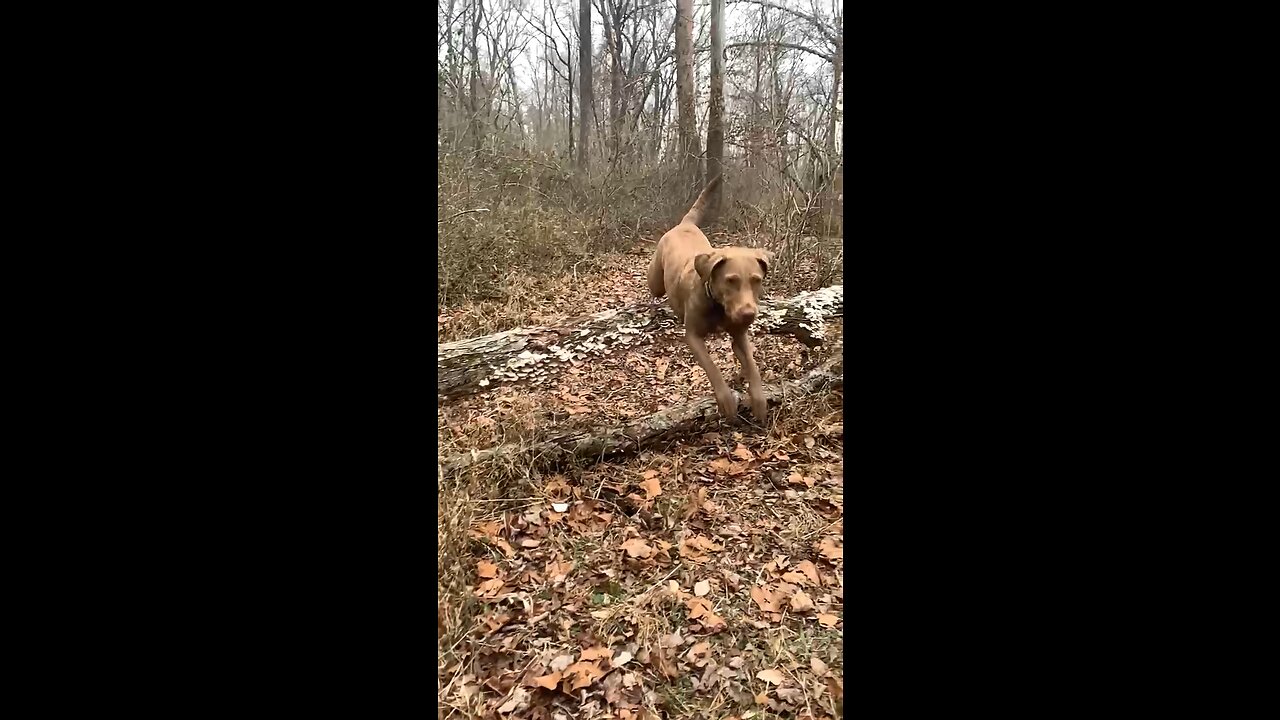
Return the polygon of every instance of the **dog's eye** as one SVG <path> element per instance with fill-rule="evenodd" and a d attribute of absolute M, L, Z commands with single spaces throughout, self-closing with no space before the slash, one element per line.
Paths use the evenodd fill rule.
<path fill-rule="evenodd" d="M 732 285 L 736 285 L 740 282 L 740 277 L 735 275 L 731 275 L 726 278 L 727 282 Z"/>
<path fill-rule="evenodd" d="M 759 285 L 762 279 L 760 276 L 753 276 L 751 279 L 752 284 L 757 285 Z"/>

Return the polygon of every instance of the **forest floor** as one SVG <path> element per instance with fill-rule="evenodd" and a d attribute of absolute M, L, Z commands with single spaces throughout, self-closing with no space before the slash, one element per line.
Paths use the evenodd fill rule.
<path fill-rule="evenodd" d="M 465 468 L 439 478 L 439 717 L 580 718 L 840 718 L 843 686 L 843 392 L 837 389 L 771 410 L 765 428 L 752 423 L 748 411 L 738 421 L 709 420 L 686 436 L 647 446 L 637 454 L 541 472 L 513 459 Z M 710 385 L 676 329 L 660 331 L 622 352 L 573 367 L 542 387 L 514 386 L 439 404 L 439 456 L 534 440 L 545 430 L 610 425 L 711 395 Z M 606 271 L 530 279 L 513 273 L 503 297 L 447 308 L 438 316 L 438 342 L 556 321 L 649 300 L 643 277 L 652 247 L 641 245 L 592 264 Z M 790 337 L 755 336 L 756 356 L 765 383 L 799 378 L 841 346 L 842 320 L 827 324 L 827 344 L 810 351 Z M 728 379 L 737 373 L 728 338 L 720 336 L 707 344 Z M 789 290 L 773 289 L 766 297 L 787 297 Z"/>

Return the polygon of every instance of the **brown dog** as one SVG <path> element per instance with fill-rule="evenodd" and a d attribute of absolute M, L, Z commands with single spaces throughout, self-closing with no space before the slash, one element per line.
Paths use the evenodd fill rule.
<path fill-rule="evenodd" d="M 773 256 L 768 251 L 741 247 L 713 248 L 698 226 L 707 198 L 722 179 L 718 176 L 708 184 L 680 223 L 661 237 L 648 269 L 647 284 L 654 298 L 667 294 L 669 305 L 685 326 L 687 343 L 712 384 L 719 409 L 725 418 L 735 417 L 737 408 L 735 395 L 723 378 L 707 350 L 705 338 L 713 333 L 729 332 L 734 352 L 749 386 L 749 396 L 754 417 L 763 424 L 767 409 L 748 331 L 756 316 L 759 296 Z"/>

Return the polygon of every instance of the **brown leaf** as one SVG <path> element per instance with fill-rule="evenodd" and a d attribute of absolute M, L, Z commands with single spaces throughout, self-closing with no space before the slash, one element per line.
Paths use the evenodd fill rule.
<path fill-rule="evenodd" d="M 755 703 L 761 705 L 767 705 L 769 700 L 768 697 L 767 690 L 758 694 L 754 698 Z"/>
<path fill-rule="evenodd" d="M 662 491 L 658 477 L 647 477 L 643 482 L 642 485 L 646 493 L 646 500 L 652 500 L 661 495 Z"/>
<path fill-rule="evenodd" d="M 497 709 L 499 713 L 507 714 L 524 707 L 527 703 L 529 698 L 529 693 L 520 687 L 513 688 L 511 698 Z"/>
<path fill-rule="evenodd" d="M 796 568 L 802 572 L 811 580 L 813 585 L 819 585 L 820 583 L 816 567 L 810 560 L 804 560 L 796 564 Z"/>
<path fill-rule="evenodd" d="M 580 660 L 585 661 L 593 660 L 603 658 L 612 658 L 613 652 L 610 648 L 602 646 L 597 646 L 583 651 Z"/>
<path fill-rule="evenodd" d="M 821 549 L 822 555 L 832 560 L 843 559 L 843 548 L 835 544 L 834 538 L 828 537 L 821 542 Z"/>
<path fill-rule="evenodd" d="M 621 547 L 625 550 L 630 557 L 639 558 L 646 558 L 652 556 L 655 551 L 642 539 L 638 538 L 634 538 L 623 543 Z"/>
<path fill-rule="evenodd" d="M 495 579 L 486 580 L 479 585 L 475 593 L 476 597 L 491 597 L 496 596 L 505 582 L 500 578 L 493 578 Z"/>
<path fill-rule="evenodd" d="M 532 683 L 537 686 L 545 689 L 552 690 L 556 689 L 562 677 L 562 673 L 558 672 L 554 672 L 544 676 L 532 679 Z"/>
<path fill-rule="evenodd" d="M 804 699 L 804 692 L 798 688 L 778 688 L 775 692 L 779 699 L 792 704 L 800 704 Z"/>
<path fill-rule="evenodd" d="M 497 566 L 494 564 L 485 560 L 480 560 L 477 565 L 477 573 L 479 577 L 489 579 L 497 577 L 499 573 Z"/>
<path fill-rule="evenodd" d="M 708 580 L 703 580 L 696 583 L 695 582 L 694 591 L 695 596 L 702 597 L 706 595 L 710 592 L 710 584 Z"/>
<path fill-rule="evenodd" d="M 797 571 L 789 571 L 781 577 L 788 582 L 804 584 L 808 579 L 804 573 Z"/>
<path fill-rule="evenodd" d="M 644 471 L 642 474 L 642 478 L 647 479 L 657 477 L 658 473 L 657 470 L 650 469 Z"/>
<path fill-rule="evenodd" d="M 772 595 L 763 586 L 753 586 L 750 591 L 751 596 L 763 612 L 776 612 L 780 611 L 777 601 L 773 599 Z"/>
<path fill-rule="evenodd" d="M 822 660 L 815 656 L 811 657 L 811 668 L 816 675 L 820 677 L 824 676 L 828 671 L 828 667 Z"/>
<path fill-rule="evenodd" d="M 703 625 L 710 629 L 718 628 L 726 625 L 725 621 L 713 612 L 712 606 L 706 599 L 696 597 L 690 599 L 687 603 L 689 610 L 689 619 L 693 620 L 700 619 Z"/>
<path fill-rule="evenodd" d="M 793 611 L 798 612 L 803 612 L 812 611 L 814 607 L 812 600 L 803 590 L 798 590 L 790 597 L 790 605 Z"/>
<path fill-rule="evenodd" d="M 599 666 L 597 662 L 578 662 L 567 669 L 564 676 L 568 677 L 573 676 L 574 678 L 570 686 L 570 690 L 576 690 L 590 685 L 602 676 L 604 672 Z"/>
<path fill-rule="evenodd" d="M 740 458 L 745 461 L 750 461 L 755 459 L 755 457 L 751 451 L 743 444 L 739 443 L 732 454 Z"/>
<path fill-rule="evenodd" d="M 821 625 L 828 627 L 835 627 L 839 620 L 838 616 L 831 614 L 824 613 L 818 615 L 818 620 Z"/>
<path fill-rule="evenodd" d="M 782 685 L 785 681 L 785 676 L 779 669 L 767 669 L 757 673 L 756 678 L 775 685 Z"/>
<path fill-rule="evenodd" d="M 562 672 L 574 662 L 574 657 L 571 653 L 554 658 L 548 667 L 555 672 Z"/>
<path fill-rule="evenodd" d="M 728 474 L 732 466 L 731 462 L 725 458 L 717 458 L 708 464 L 709 468 L 720 474 Z"/>
<path fill-rule="evenodd" d="M 505 539 L 499 537 L 493 539 L 494 543 L 501 548 L 504 553 L 507 557 L 513 557 L 517 553 Z"/>

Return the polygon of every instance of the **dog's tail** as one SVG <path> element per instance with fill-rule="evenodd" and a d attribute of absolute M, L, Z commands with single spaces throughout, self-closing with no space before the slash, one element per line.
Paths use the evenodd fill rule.
<path fill-rule="evenodd" d="M 706 204 L 715 188 L 721 184 L 722 174 L 717 176 L 709 182 L 686 214 L 682 219 L 681 223 L 689 223 L 696 226 L 700 224 Z"/>

